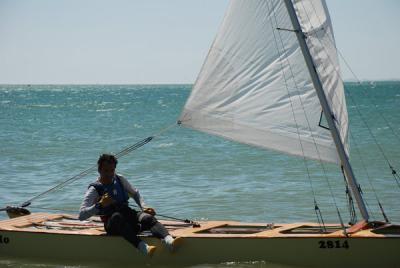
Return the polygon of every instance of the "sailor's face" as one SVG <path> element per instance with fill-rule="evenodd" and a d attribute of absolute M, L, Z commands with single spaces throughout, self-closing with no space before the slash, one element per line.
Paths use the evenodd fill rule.
<path fill-rule="evenodd" d="M 100 176 L 104 179 L 110 180 L 114 177 L 115 173 L 115 165 L 112 163 L 104 162 L 99 169 Z"/>

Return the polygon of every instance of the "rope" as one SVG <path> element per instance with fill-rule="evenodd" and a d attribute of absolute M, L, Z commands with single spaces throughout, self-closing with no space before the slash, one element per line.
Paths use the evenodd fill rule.
<path fill-rule="evenodd" d="M 366 121 L 362 115 L 357 105 L 349 91 L 349 95 L 352 101 L 355 105 L 356 110 L 359 116 L 373 138 L 375 143 L 379 149 L 381 153 L 385 159 L 390 169 L 398 187 L 400 188 L 400 178 L 396 175 L 396 171 L 391 164 L 388 158 L 381 147 L 376 138 L 373 134 Z M 381 203 L 371 182 L 371 180 L 367 172 L 369 182 L 372 187 L 380 209 L 383 216 L 388 223 L 389 221 Z M 317 39 L 324 51 L 326 55 L 333 65 L 333 61 L 327 52 L 322 42 L 318 36 L 316 36 Z M 357 76 L 353 72 L 345 59 L 337 48 L 338 53 L 345 62 L 347 66 L 352 72 L 354 76 L 359 82 L 360 86 L 361 83 Z M 308 19 L 312 29 L 315 29 L 312 25 L 308 14 L 303 2 L 301 2 L 306 15 Z M 382 113 L 377 113 L 383 116 L 386 123 L 392 131 L 395 136 L 398 137 Z M 318 19 L 322 23 L 311 0 L 310 2 Z M 338 70 L 335 69 L 335 71 L 342 82 L 343 83 L 342 77 Z M 336 47 L 333 40 L 328 36 L 328 40 Z M 365 164 L 362 162 L 365 170 L 366 170 Z M 369 210 L 370 210 L 368 205 L 366 201 L 365 202 Z M 336 91 L 334 93 L 337 98 Z M 360 192 L 361 188 L 359 185 L 359 190 Z M 359 158 L 361 159 L 361 154 Z M 376 105 L 373 106 L 376 108 Z"/>
<path fill-rule="evenodd" d="M 160 216 L 164 218 L 171 219 L 179 221 L 193 225 L 193 227 L 200 227 L 199 223 L 196 222 L 188 219 L 183 219 L 170 216 L 168 216 L 161 214 L 157 213 L 156 215 Z"/>
<path fill-rule="evenodd" d="M 97 170 L 97 164 L 96 164 L 74 176 L 60 183 L 24 202 L 21 206 L 22 207 L 26 207 L 30 205 L 33 201 L 53 191 L 59 190 L 72 183 L 84 177 L 94 171 Z M 141 140 L 138 142 L 132 145 L 127 147 L 116 154 L 115 153 L 116 158 L 120 158 L 123 157 L 133 151 L 145 145 L 171 128 L 177 125 L 175 123 L 165 128 L 153 135 Z"/>
<path fill-rule="evenodd" d="M 161 214 L 157 213 L 156 215 L 160 216 L 164 218 L 171 219 L 179 221 L 190 224 L 194 226 L 200 225 L 198 223 L 192 220 L 188 219 L 183 219 L 174 217 Z M 43 210 L 58 211 L 63 212 L 76 213 L 76 210 L 72 210 L 59 208 L 51 208 L 34 206 L 30 206 L 30 208 Z M 139 208 L 136 206 L 135 206 L 135 207 Z"/>
<path fill-rule="evenodd" d="M 384 218 L 387 223 L 390 223 L 390 221 L 385 212 L 383 208 L 383 207 L 379 201 L 378 203 L 379 207 Z"/>
<path fill-rule="evenodd" d="M 282 61 L 280 61 L 281 70 L 284 80 L 285 87 L 288 94 L 292 113 L 294 121 L 296 126 L 296 130 L 303 158 L 303 162 L 306 170 L 308 179 L 313 196 L 314 200 L 314 210 L 316 214 L 317 220 L 321 229 L 321 232 L 325 232 L 326 230 L 322 214 L 319 208 L 316 200 L 316 196 L 311 177 L 306 157 L 305 156 L 302 140 L 300 135 L 298 123 L 296 118 L 292 100 L 292 96 L 289 89 L 287 80 Z M 279 46 L 273 25 L 272 17 L 270 17 L 272 31 L 273 33 L 275 44 L 277 50 L 280 58 L 282 58 L 282 54 L 279 48 Z M 268 8 L 271 14 L 271 8 L 270 10 L 269 2 L 267 2 Z M 275 19 L 276 21 L 275 13 L 273 12 Z M 278 29 L 280 28 L 275 28 Z"/>
<path fill-rule="evenodd" d="M 390 168 L 392 172 L 391 172 L 396 182 L 400 189 L 400 178 L 395 169 L 390 165 L 389 166 Z"/>
<path fill-rule="evenodd" d="M 355 105 L 357 113 L 359 114 L 359 116 L 366 127 L 369 133 L 373 139 L 376 145 L 384 158 L 387 164 L 390 169 L 398 187 L 400 188 L 400 183 L 397 177 L 396 176 L 396 171 L 389 160 L 384 151 L 382 147 L 378 142 L 376 137 L 373 133 L 371 129 L 369 127 L 365 119 L 362 115 L 360 111 L 357 106 L 358 105 Z M 349 96 L 352 100 L 354 104 L 355 102 L 351 94 L 349 92 Z"/>
<path fill-rule="evenodd" d="M 44 207 L 30 206 L 30 208 L 44 210 L 54 211 L 67 212 L 72 213 L 76 213 L 76 210 L 65 209 L 57 208 L 48 208 Z"/>
<path fill-rule="evenodd" d="M 368 131 L 388 165 L 391 170 L 392 170 L 392 174 L 396 172 L 388 158 L 384 152 L 382 146 L 378 143 L 377 139 L 373 133 L 359 109 L 351 94 L 350 95 L 350 91 L 348 95 L 352 100 L 355 105 L 356 110 L 363 123 L 366 127 Z M 333 62 L 330 56 L 327 52 L 322 42 L 318 36 L 316 38 L 321 45 L 329 61 L 333 64 Z M 305 13 L 313 31 L 315 29 L 312 25 L 310 18 L 306 9 L 303 2 L 301 2 Z M 400 140 L 400 138 L 396 135 L 394 131 L 386 119 L 383 114 L 378 112 L 378 114 L 385 118 L 385 121 L 388 126 L 393 132 L 394 135 Z M 319 21 L 321 24 L 321 21 L 311 0 L 310 2 Z M 394 177 L 397 185 L 400 189 L 400 178 L 395 176 Z M 346 63 L 347 67 L 352 71 L 350 67 L 345 60 L 343 56 L 337 48 L 338 53 L 341 57 Z M 339 71 L 336 69 L 334 70 L 337 74 L 343 84 L 343 79 Z M 328 36 L 329 42 L 336 47 L 333 40 Z M 361 82 L 356 75 L 352 72 L 354 76 L 358 81 L 361 86 Z M 376 109 L 376 105 L 372 105 L 375 107 Z M 337 96 L 335 92 L 333 93 Z"/>
<path fill-rule="evenodd" d="M 376 199 L 378 203 L 380 202 L 374 186 L 373 185 L 371 181 L 371 178 L 368 171 L 360 152 L 358 145 L 353 136 L 351 130 L 350 133 L 350 137 L 356 151 L 356 154 L 360 160 L 362 166 L 364 171 L 365 171 L 367 178 L 367 179 Z M 365 201 L 367 208 L 372 217 L 375 218 L 375 217 L 373 214 L 373 212 L 370 208 L 368 203 L 366 199 L 363 201 Z"/>
<path fill-rule="evenodd" d="M 334 204 L 339 215 L 340 220 L 342 219 L 341 218 L 336 199 L 329 181 L 325 167 L 321 159 L 320 153 L 317 145 L 315 139 L 313 132 L 311 130 L 311 125 L 308 118 L 307 114 L 305 111 L 303 101 L 300 96 L 300 91 L 296 81 L 295 78 L 292 66 L 291 67 L 290 61 L 286 58 L 287 63 L 296 89 L 298 93 L 298 97 L 301 104 L 309 130 L 316 150 L 320 165 L 323 171 L 324 177 L 328 185 L 329 191 Z M 287 50 L 285 46 L 281 35 L 279 31 L 278 31 L 283 50 Z M 273 12 L 273 14 L 275 19 L 275 23 L 278 27 L 278 21 L 276 17 L 275 12 Z"/>
<path fill-rule="evenodd" d="M 165 215 L 157 213 L 155 214 L 164 218 L 171 219 L 179 221 L 193 225 L 193 227 L 200 227 L 200 224 L 195 221 L 188 219 L 183 219 L 175 217 Z M 136 205 L 132 205 L 133 207 L 141 209 Z"/>
<path fill-rule="evenodd" d="M 362 116 L 355 101 L 350 92 L 349 92 L 348 96 L 349 95 L 352 102 L 355 105 L 356 109 L 364 124 L 367 128 L 374 139 L 375 144 L 377 145 L 388 164 L 392 172 L 392 174 L 395 180 L 398 187 L 400 188 L 400 179 L 398 175 L 397 176 L 396 171 L 391 165 L 382 148 L 379 144 L 376 138 L 373 134 L 366 121 Z M 358 152 L 359 157 L 361 161 L 365 171 L 366 171 L 368 180 L 370 185 L 373 190 L 376 199 L 382 214 L 386 222 L 390 222 L 385 212 L 376 192 L 375 188 L 374 188 L 370 177 L 365 164 L 359 151 L 354 137 L 353 138 L 352 134 L 350 130 L 350 134 L 352 138 L 355 145 L 355 147 Z M 372 215 L 372 211 L 369 206 L 367 201 L 365 199 L 366 206 Z M 331 59 L 325 50 L 326 54 L 331 62 L 333 61 Z M 338 73 L 339 77 L 343 83 L 343 80 L 340 75 L 340 73 Z M 318 40 L 321 44 L 322 46 L 322 42 L 318 39 Z M 335 92 L 333 93 L 337 96 Z M 361 190 L 360 193 L 362 193 Z"/>
<path fill-rule="evenodd" d="M 160 216 L 164 218 L 171 219 L 178 221 L 179 221 L 193 225 L 193 227 L 198 227 L 200 226 L 199 223 L 189 219 L 183 219 L 165 215 L 157 213 L 156 215 Z M 76 210 L 63 209 L 59 208 L 50 208 L 44 207 L 30 206 L 30 208 L 43 210 L 52 211 L 58 211 L 63 212 L 76 213 Z M 136 205 L 135 207 L 137 207 Z"/>
<path fill-rule="evenodd" d="M 377 202 L 381 212 L 386 222 L 390 222 L 384 210 L 380 200 L 378 196 L 374 186 L 373 186 L 371 177 L 368 171 L 368 169 L 364 161 L 361 153 L 358 147 L 358 145 L 355 138 L 353 136 L 351 132 L 350 131 L 350 136 L 354 145 L 354 147 L 357 152 L 357 154 L 359 158 L 364 171 L 366 172 L 368 182 L 374 194 L 375 198 Z M 367 205 L 369 210 L 370 210 L 368 205 L 366 201 L 366 205 Z M 370 212 L 371 212 L 372 215 L 372 209 Z"/>
<path fill-rule="evenodd" d="M 37 209 L 56 211 L 67 212 L 71 212 L 73 213 L 77 211 L 73 210 L 63 209 L 57 208 L 48 208 L 44 207 L 30 206 L 32 202 L 37 199 L 53 191 L 61 189 L 67 185 L 75 181 L 80 179 L 89 174 L 93 171 L 97 169 L 97 164 L 93 166 L 70 178 L 43 192 L 24 202 L 20 207 L 25 207 L 29 206 L 32 208 Z M 126 148 L 115 154 L 116 158 L 120 158 L 139 148 L 143 146 L 170 129 L 176 126 L 175 123 L 161 130 L 153 135 L 146 138 Z M 200 227 L 199 223 L 192 220 L 186 219 L 182 219 L 175 217 L 170 216 L 161 214 L 156 214 L 164 218 L 171 219 L 179 221 L 190 224 L 194 227 Z M 0 211 L 6 210 L 8 207 L 4 208 L 0 208 Z"/>
<path fill-rule="evenodd" d="M 338 53 L 338 54 L 345 64 L 346 66 L 352 74 L 353 76 L 357 81 L 357 83 L 363 87 L 363 89 L 367 89 L 366 88 L 363 84 L 359 78 L 352 69 L 351 67 L 341 52 L 337 47 L 336 49 Z M 394 129 L 386 118 L 383 113 L 378 113 L 384 120 L 387 125 L 391 130 L 394 136 L 400 141 L 400 137 Z M 373 100 L 373 98 L 369 97 L 367 93 L 367 91 L 363 91 L 364 95 L 368 97 L 366 98 L 372 103 L 374 108 L 377 110 L 378 110 L 378 106 Z M 321 24 L 321 20 L 312 1 L 309 1 L 313 8 L 318 20 Z M 330 37 L 329 36 L 329 40 L 331 43 L 335 43 L 330 39 Z M 304 8 L 304 3 L 303 6 Z"/>
<path fill-rule="evenodd" d="M 344 235 L 347 237 L 348 237 L 348 232 L 347 234 L 346 228 L 343 222 L 340 212 L 338 208 L 335 209 L 337 209 L 337 213 L 340 221 L 341 226 L 343 230 Z"/>
<path fill-rule="evenodd" d="M 323 218 L 321 210 L 320 210 L 318 205 L 314 197 L 314 208 L 318 222 L 320 227 L 322 227 L 321 230 L 322 233 L 325 233 L 326 232 L 326 228 Z"/>
<path fill-rule="evenodd" d="M 349 189 L 348 184 L 344 171 L 343 166 L 341 166 L 341 168 L 345 185 L 345 191 L 348 203 L 348 208 L 350 215 L 350 224 L 353 224 L 357 222 L 357 218 L 355 209 L 352 195 Z"/>

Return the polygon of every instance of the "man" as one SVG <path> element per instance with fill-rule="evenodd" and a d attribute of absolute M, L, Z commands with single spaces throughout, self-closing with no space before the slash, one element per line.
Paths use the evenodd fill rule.
<path fill-rule="evenodd" d="M 79 219 L 84 220 L 94 215 L 99 215 L 104 223 L 105 231 L 110 235 L 118 235 L 122 236 L 142 253 L 146 255 L 152 256 L 156 248 L 147 244 L 138 237 L 138 233 L 149 229 L 155 237 L 160 238 L 165 245 L 172 251 L 178 240 L 179 239 L 173 239 L 166 229 L 154 216 L 156 214 L 153 208 L 146 208 L 145 204 L 138 190 L 131 185 L 124 177 L 115 173 L 115 170 L 118 162 L 114 155 L 106 154 L 102 154 L 98 160 L 98 171 L 100 175 L 96 182 L 90 184 L 86 193 L 79 212 Z M 128 206 L 128 200 L 131 196 L 142 211 L 137 212 Z"/>

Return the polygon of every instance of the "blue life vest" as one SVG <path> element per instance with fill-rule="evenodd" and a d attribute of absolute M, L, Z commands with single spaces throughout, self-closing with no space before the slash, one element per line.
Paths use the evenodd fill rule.
<path fill-rule="evenodd" d="M 100 214 L 101 214 L 105 215 L 110 214 L 114 211 L 115 207 L 119 207 L 125 205 L 126 205 L 127 207 L 129 198 L 128 194 L 124 188 L 120 178 L 117 174 L 113 180 L 111 184 L 105 185 L 101 183 L 98 181 L 95 182 L 90 184 L 89 187 L 94 187 L 100 197 L 104 195 L 106 193 L 116 202 L 115 204 L 109 207 L 101 209 Z"/>

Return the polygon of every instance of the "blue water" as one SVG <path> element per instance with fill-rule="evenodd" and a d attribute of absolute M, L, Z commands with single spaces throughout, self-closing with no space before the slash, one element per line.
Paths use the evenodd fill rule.
<path fill-rule="evenodd" d="M 57 85 L 7 86 L 1 85 L 0 90 L 0 206 L 18 204 L 93 165 L 102 152 L 116 152 L 175 123 L 190 92 L 192 85 Z M 162 214 L 178 217 L 196 219 L 227 219 L 256 222 L 277 222 L 316 221 L 312 193 L 302 159 L 235 143 L 180 127 L 173 127 L 147 145 L 119 160 L 118 172 L 126 176 L 141 192 L 146 202 Z M 375 142 L 374 137 L 390 162 L 400 172 L 400 82 L 376 82 L 359 84 L 346 83 L 346 94 L 352 134 L 351 145 L 351 159 L 373 218 L 382 219 L 373 190 L 375 190 L 391 220 L 400 222 L 399 195 L 400 191 L 382 154 Z M 343 181 L 339 168 L 330 164 L 325 164 L 326 176 L 319 162 L 309 161 L 312 182 L 325 222 L 338 222 L 334 202 L 338 206 L 345 221 L 349 219 Z M 60 209 L 73 213 L 77 211 L 88 184 L 98 176 L 94 173 L 62 189 L 45 196 L 32 204 L 32 211 L 44 211 L 37 207 Z M 20 267 L 23 263 L 5 262 L 4 266 Z M 0 214 L 0 219 L 6 219 L 6 214 Z M 369 128 L 362 122 L 361 113 Z M 361 164 L 360 156 L 366 167 Z"/>

